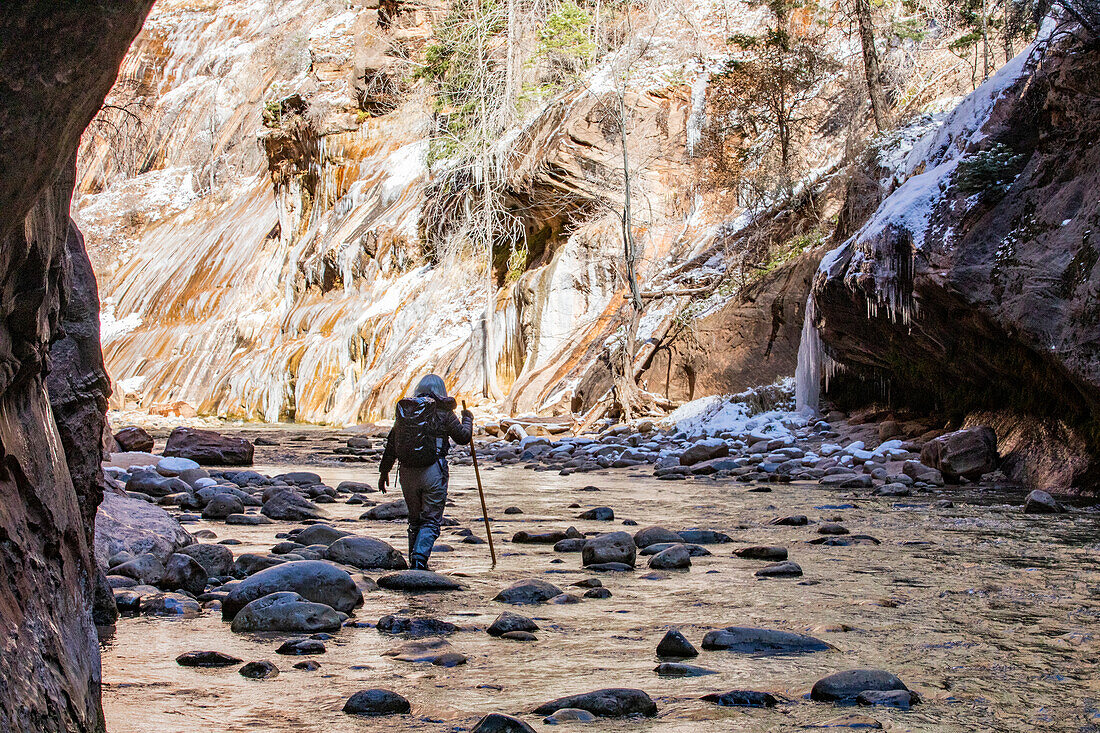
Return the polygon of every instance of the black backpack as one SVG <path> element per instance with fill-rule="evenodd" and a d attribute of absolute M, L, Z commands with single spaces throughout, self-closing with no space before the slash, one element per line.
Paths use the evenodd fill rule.
<path fill-rule="evenodd" d="M 429 466 L 438 460 L 442 453 L 441 437 L 433 428 L 436 418 L 436 401 L 430 397 L 404 398 L 397 403 L 396 418 L 394 426 L 396 456 L 403 465 L 422 468 Z"/>

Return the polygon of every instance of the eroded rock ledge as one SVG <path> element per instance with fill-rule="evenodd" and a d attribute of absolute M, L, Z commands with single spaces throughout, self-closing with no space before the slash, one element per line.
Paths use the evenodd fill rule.
<path fill-rule="evenodd" d="M 910 179 L 886 199 L 868 224 L 823 262 L 815 287 L 819 325 L 829 355 L 845 370 L 846 378 L 832 380 L 832 394 L 865 394 L 876 384 L 883 399 L 951 417 L 960 424 L 991 424 L 997 431 L 1006 471 L 1023 482 L 1049 490 L 1094 489 L 1100 484 L 1100 279 L 1097 238 L 1100 210 L 1095 193 L 1100 183 L 1100 149 L 1093 143 L 1100 132 L 1100 114 L 1094 100 L 1100 92 L 1100 61 L 1093 42 L 1059 32 L 1048 48 L 1044 39 L 977 90 L 908 161 Z"/>

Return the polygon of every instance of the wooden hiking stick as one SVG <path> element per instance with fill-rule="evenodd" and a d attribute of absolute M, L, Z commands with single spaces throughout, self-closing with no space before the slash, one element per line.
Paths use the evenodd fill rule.
<path fill-rule="evenodd" d="M 471 435 L 470 450 L 478 489 L 482 508 L 487 538 L 492 560 L 492 568 L 496 568 L 497 560 L 491 532 L 484 491 L 482 486 L 472 432 Z M 462 404 L 463 410 L 467 409 L 465 401 Z"/>

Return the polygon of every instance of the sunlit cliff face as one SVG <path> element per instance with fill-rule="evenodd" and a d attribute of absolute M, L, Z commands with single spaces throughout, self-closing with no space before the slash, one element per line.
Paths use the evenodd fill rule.
<path fill-rule="evenodd" d="M 430 102 L 415 84 L 404 90 L 395 108 L 362 112 L 356 84 L 373 72 L 408 77 L 410 64 L 393 51 L 396 43 L 415 55 L 431 31 L 431 9 L 399 14 L 380 27 L 378 10 L 343 4 L 239 2 L 161 2 L 128 56 L 108 108 L 83 141 L 78 212 L 96 261 L 104 308 L 104 353 L 116 385 L 116 404 L 155 410 L 180 401 L 202 413 L 248 419 L 348 423 L 378 418 L 425 370 L 443 373 L 451 390 L 473 397 L 482 390 L 482 326 L 487 284 L 483 255 L 474 252 L 430 265 L 420 231 L 426 188 Z M 572 386 L 595 360 L 622 307 L 621 242 L 615 212 L 588 205 L 583 219 L 563 222 L 544 201 L 539 211 L 554 222 L 528 221 L 539 250 L 520 270 L 496 282 L 492 345 L 500 388 L 513 411 L 568 406 Z M 632 132 L 639 142 L 635 188 L 646 228 L 644 269 L 655 270 L 667 256 L 683 257 L 704 239 L 688 190 L 687 129 L 692 112 L 690 87 L 649 81 L 636 100 Z M 563 187 L 594 193 L 585 169 L 596 169 L 603 186 L 613 188 L 620 151 L 592 115 L 593 98 L 582 95 L 551 105 L 503 144 L 524 205 Z"/>

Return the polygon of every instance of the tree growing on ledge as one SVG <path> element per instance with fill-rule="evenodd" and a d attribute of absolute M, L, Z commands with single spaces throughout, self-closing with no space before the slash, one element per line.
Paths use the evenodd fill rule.
<path fill-rule="evenodd" d="M 823 29 L 817 19 L 819 9 L 813 0 L 768 0 L 751 3 L 768 9 L 766 28 L 759 35 L 735 34 L 727 40 L 735 56 L 728 64 L 724 74 L 728 83 L 721 85 L 721 94 L 725 99 L 717 100 L 717 106 L 723 109 L 728 134 L 743 134 L 763 141 L 757 149 L 746 151 L 747 155 L 755 158 L 755 165 L 746 165 L 764 174 L 746 181 L 760 199 L 788 195 L 797 176 L 795 142 L 804 125 L 812 119 L 810 107 L 827 78 L 839 68 L 839 64 L 827 53 Z"/>

